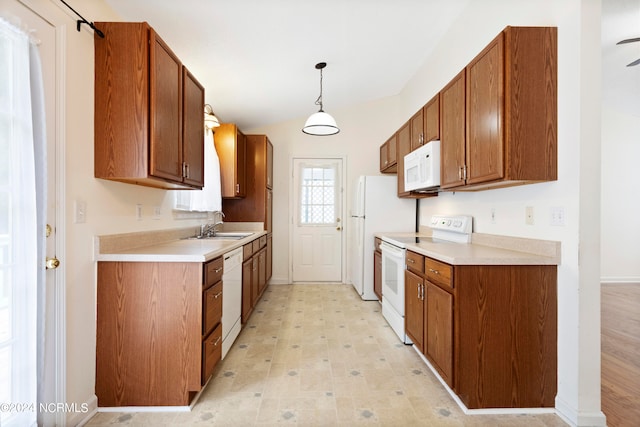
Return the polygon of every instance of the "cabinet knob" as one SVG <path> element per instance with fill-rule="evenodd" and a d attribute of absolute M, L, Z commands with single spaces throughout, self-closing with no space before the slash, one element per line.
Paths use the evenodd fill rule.
<path fill-rule="evenodd" d="M 60 263 L 60 261 L 56 258 L 47 258 L 45 263 L 47 271 L 49 269 L 56 269 L 59 267 Z"/>

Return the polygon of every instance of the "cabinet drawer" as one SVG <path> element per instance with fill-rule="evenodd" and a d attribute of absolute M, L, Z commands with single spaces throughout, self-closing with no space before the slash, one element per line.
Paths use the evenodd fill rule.
<path fill-rule="evenodd" d="M 453 270 L 452 266 L 448 264 L 443 263 L 430 258 L 425 258 L 424 266 L 425 268 L 425 275 L 431 282 L 442 285 L 446 287 L 453 288 L 452 274 Z"/>
<path fill-rule="evenodd" d="M 205 264 L 204 285 L 204 289 L 205 289 L 218 282 L 222 279 L 223 269 L 223 261 L 222 257 L 219 257 Z"/>
<path fill-rule="evenodd" d="M 222 305 L 223 295 L 222 280 L 217 283 L 203 292 L 203 327 L 202 334 L 205 335 L 212 330 L 214 326 L 220 322 L 222 314 Z"/>
<path fill-rule="evenodd" d="M 424 256 L 411 251 L 406 251 L 406 262 L 407 268 L 415 272 L 419 273 L 424 274 L 425 270 L 424 271 L 425 264 L 424 260 L 425 258 Z"/>
<path fill-rule="evenodd" d="M 202 343 L 202 374 L 201 383 L 203 386 L 212 374 L 216 365 L 221 359 L 222 335 L 222 327 L 220 323 Z"/>
<path fill-rule="evenodd" d="M 243 246 L 243 261 L 245 261 L 252 257 L 253 251 L 253 245 L 252 243 L 248 243 Z"/>
<path fill-rule="evenodd" d="M 267 242 L 267 237 L 268 236 L 264 235 L 259 238 L 259 248 L 262 248 L 266 246 Z"/>

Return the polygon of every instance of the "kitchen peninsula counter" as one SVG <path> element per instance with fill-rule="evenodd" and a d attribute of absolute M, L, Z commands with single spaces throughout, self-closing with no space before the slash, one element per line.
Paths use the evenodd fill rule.
<path fill-rule="evenodd" d="M 391 240 L 405 246 L 409 250 L 434 259 L 453 265 L 560 265 L 560 242 L 552 241 L 474 233 L 470 244 L 456 243 L 436 240 L 426 233 L 396 233 L 379 232 L 374 235 L 384 240 Z"/>

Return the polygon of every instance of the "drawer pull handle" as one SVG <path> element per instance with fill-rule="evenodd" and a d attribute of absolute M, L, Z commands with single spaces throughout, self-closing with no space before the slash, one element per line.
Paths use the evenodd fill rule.
<path fill-rule="evenodd" d="M 223 269 L 223 267 L 219 267 L 221 268 L 216 268 L 215 271 L 215 273 L 218 273 L 222 271 Z"/>
<path fill-rule="evenodd" d="M 440 274 L 438 270 L 435 270 L 430 268 L 429 271 L 437 275 Z"/>
<path fill-rule="evenodd" d="M 413 264 L 414 263 L 416 262 L 412 259 L 407 259 L 407 262 L 409 262 Z"/>
<path fill-rule="evenodd" d="M 222 294 L 222 291 L 219 292 L 215 295 L 214 296 L 215 299 L 219 298 Z"/>
<path fill-rule="evenodd" d="M 215 342 L 212 343 L 212 344 L 214 347 L 217 346 L 221 339 L 221 337 L 218 337 Z"/>

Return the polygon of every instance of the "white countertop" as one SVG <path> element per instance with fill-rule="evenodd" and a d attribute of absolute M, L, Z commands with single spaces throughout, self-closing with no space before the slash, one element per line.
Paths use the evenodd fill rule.
<path fill-rule="evenodd" d="M 97 261 L 140 262 L 206 262 L 244 245 L 262 236 L 267 234 L 266 231 L 256 231 L 254 234 L 238 240 L 222 239 L 180 239 L 134 248 L 115 251 L 107 253 L 97 251 L 95 257 Z"/>
<path fill-rule="evenodd" d="M 435 241 L 429 236 L 424 236 L 417 233 L 389 233 L 379 232 L 374 235 L 379 238 L 404 239 L 414 237 L 420 237 L 419 242 L 405 243 L 407 249 L 425 256 L 453 265 L 560 265 L 560 242 L 500 236 L 482 235 L 472 235 L 472 242 L 467 244 L 439 241 Z"/>

